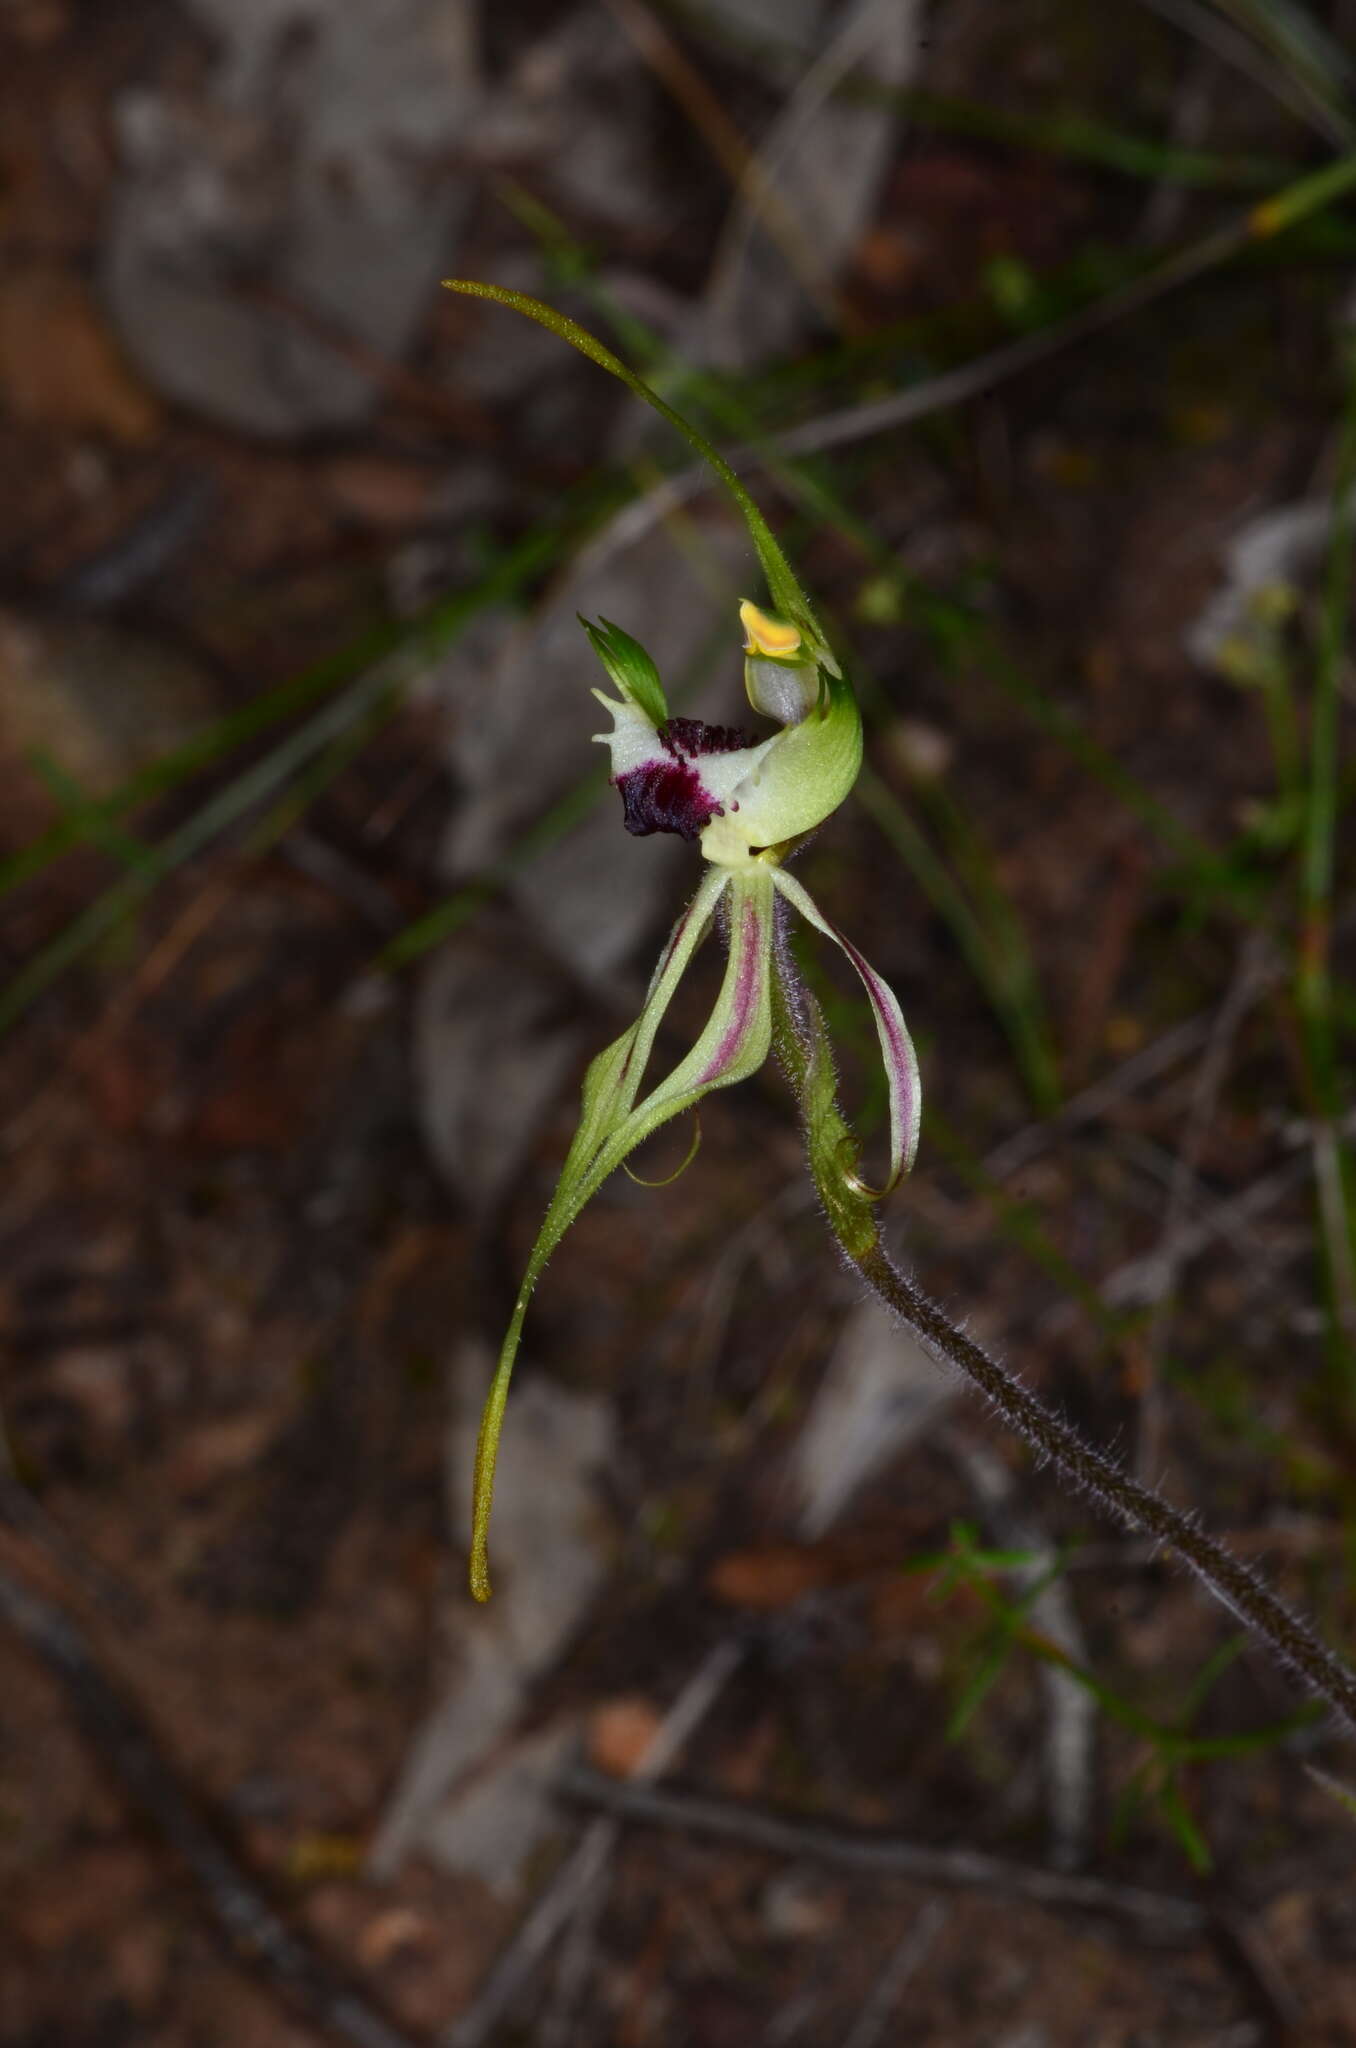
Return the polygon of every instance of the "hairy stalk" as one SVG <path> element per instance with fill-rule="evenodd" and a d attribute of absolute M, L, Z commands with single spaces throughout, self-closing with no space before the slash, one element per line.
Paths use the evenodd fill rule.
<path fill-rule="evenodd" d="M 1356 1676 L 1256 1574 L 1176 1508 L 1082 1438 L 1073 1426 L 1036 1396 L 1009 1368 L 992 1358 L 895 1266 L 883 1244 L 873 1204 L 858 1171 L 858 1144 L 838 1109 L 834 1071 L 820 1007 L 799 977 L 783 936 L 779 936 L 772 982 L 773 1044 L 801 1108 L 811 1171 L 832 1232 L 846 1258 L 874 1293 L 938 1358 L 954 1367 L 983 1391 L 1005 1422 L 1070 1480 L 1131 1529 L 1149 1531 L 1196 1573 L 1210 1592 L 1352 1728 L 1356 1730 Z"/>

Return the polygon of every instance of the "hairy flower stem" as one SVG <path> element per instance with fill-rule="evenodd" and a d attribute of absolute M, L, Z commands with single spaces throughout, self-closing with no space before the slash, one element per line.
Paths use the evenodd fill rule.
<path fill-rule="evenodd" d="M 858 1144 L 838 1108 L 833 1067 L 820 1007 L 799 977 L 783 935 L 779 934 L 772 985 L 773 1044 L 801 1108 L 811 1171 L 835 1241 L 866 1284 L 939 1360 L 952 1365 L 983 1391 L 1004 1421 L 1065 1476 L 1133 1530 L 1147 1530 L 1196 1573 L 1211 1593 L 1352 1728 L 1356 1731 L 1356 1676 L 1254 1572 L 1175 1507 L 1089 1443 L 1003 1364 L 988 1355 L 895 1266 L 884 1247 L 870 1194 L 858 1174 Z"/>

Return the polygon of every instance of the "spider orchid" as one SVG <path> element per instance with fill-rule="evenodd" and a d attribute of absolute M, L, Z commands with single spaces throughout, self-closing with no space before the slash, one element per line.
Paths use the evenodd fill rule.
<path fill-rule="evenodd" d="M 821 913 L 783 864 L 848 795 L 862 762 L 859 707 L 789 562 L 739 476 L 704 436 L 589 332 L 539 300 L 472 280 L 447 280 L 450 290 L 509 307 L 550 330 L 619 380 L 689 441 L 723 484 L 744 518 L 768 584 L 773 611 L 742 603 L 746 690 L 752 709 L 778 727 L 767 739 L 670 714 L 655 663 L 633 638 L 608 622 L 584 626 L 616 693 L 595 692 L 612 717 L 612 731 L 595 737 L 610 748 L 612 780 L 622 797 L 624 826 L 635 835 L 669 831 L 698 844 L 708 866 L 696 893 L 668 936 L 636 1022 L 593 1060 L 585 1074 L 580 1121 L 522 1281 L 481 1421 L 474 1474 L 470 1584 L 477 1600 L 489 1598 L 488 1534 L 496 1460 L 511 1375 L 528 1305 L 545 1264 L 569 1226 L 608 1176 L 649 1136 L 712 1092 L 756 1073 L 774 1042 L 802 1109 L 809 1162 L 832 1231 L 849 1258 L 860 1259 L 877 1240 L 870 1198 L 893 1187 L 912 1165 L 918 1137 L 920 1090 L 916 1056 L 896 998 L 854 947 Z M 839 1114 L 819 1009 L 800 983 L 782 934 L 787 904 L 844 951 L 864 984 L 877 1027 L 889 1091 L 890 1165 L 885 1190 L 870 1191 L 856 1174 L 857 1146 Z M 690 960 L 717 921 L 726 935 L 727 965 L 714 1008 L 696 1043 L 665 1079 L 642 1090 L 659 1027 Z"/>
<path fill-rule="evenodd" d="M 476 1598 L 489 1598 L 487 1540 L 496 1455 L 512 1368 L 531 1292 L 550 1252 L 599 1185 L 645 1137 L 712 1090 L 753 1073 L 774 1045 L 801 1110 L 809 1169 L 833 1237 L 865 1282 L 932 1354 L 953 1364 L 983 1391 L 1009 1426 L 1133 1530 L 1147 1530 L 1194 1569 L 1211 1592 L 1356 1728 L 1356 1674 L 1252 1572 L 1185 1515 L 1098 1450 L 951 1322 L 888 1257 L 857 1162 L 860 1148 L 837 1106 L 832 1060 L 821 1009 L 799 980 L 779 928 L 788 903 L 844 950 L 864 982 L 877 1024 L 890 1091 L 891 1186 L 913 1163 L 920 1099 L 914 1052 L 895 997 L 786 871 L 782 863 L 849 793 L 861 760 L 861 730 L 855 703 L 786 557 L 739 476 L 699 432 L 595 337 L 545 304 L 504 288 L 449 279 L 449 289 L 507 306 L 544 326 L 628 386 L 694 445 L 739 506 L 764 570 L 776 615 L 743 604 L 747 690 L 752 706 L 782 728 L 765 741 L 669 714 L 654 664 L 634 640 L 606 622 L 587 630 L 619 696 L 600 695 L 615 724 L 605 736 L 629 831 L 668 830 L 699 842 L 709 870 L 661 954 L 639 1019 L 587 1069 L 579 1127 L 527 1268 L 483 1416 L 476 1460 L 470 1577 Z M 656 1032 L 683 971 L 719 911 L 726 929 L 728 965 L 714 1010 L 697 1043 L 666 1080 L 640 1095 Z"/>
<path fill-rule="evenodd" d="M 912 1165 L 918 1134 L 920 1091 L 915 1053 L 895 996 L 854 947 L 825 917 L 782 863 L 839 805 L 856 779 L 863 749 L 857 701 L 827 648 L 794 625 L 745 602 L 739 610 L 745 633 L 745 681 L 750 704 L 781 727 L 762 741 L 736 729 L 670 715 L 654 662 L 632 637 L 608 622 L 585 628 L 617 694 L 594 691 L 614 721 L 612 731 L 595 736 L 611 752 L 612 780 L 622 797 L 625 829 L 637 836 L 666 830 L 698 843 L 708 866 L 697 891 L 669 934 L 637 1020 L 591 1063 L 584 1080 L 581 1119 L 525 1273 L 483 1418 L 477 1447 L 471 1583 L 477 1598 L 489 1597 L 487 1534 L 495 1463 L 509 1381 L 528 1304 L 544 1265 L 573 1220 L 607 1177 L 651 1134 L 716 1089 L 747 1078 L 765 1063 L 772 1040 L 773 983 L 779 947 L 778 896 L 842 948 L 862 979 L 873 1011 L 888 1081 L 890 1113 L 890 1189 Z M 698 1041 L 667 1077 L 641 1092 L 657 1031 L 689 962 L 718 918 L 725 929 L 728 959 L 719 995 Z"/>

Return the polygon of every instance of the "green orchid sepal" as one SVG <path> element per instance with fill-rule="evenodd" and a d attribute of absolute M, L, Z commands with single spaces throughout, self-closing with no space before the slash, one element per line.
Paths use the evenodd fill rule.
<path fill-rule="evenodd" d="M 712 867 L 670 935 L 637 1022 L 593 1060 L 584 1079 L 580 1122 L 524 1274 L 481 1421 L 474 1468 L 470 1585 L 478 1601 L 490 1598 L 488 1539 L 497 1455 L 510 1381 L 530 1300 L 547 1261 L 573 1221 L 602 1184 L 646 1139 L 715 1090 L 748 1077 L 766 1062 L 771 1036 L 770 978 L 773 936 L 773 879 L 769 866 L 753 864 L 740 874 Z M 728 955 L 723 983 L 704 1031 L 673 1073 L 635 1102 L 657 1031 L 683 972 L 707 933 L 721 899 L 727 899 Z"/>
<path fill-rule="evenodd" d="M 669 718 L 668 705 L 656 665 L 646 650 L 630 635 L 610 621 L 600 618 L 596 625 L 581 616 L 579 621 L 610 679 L 626 701 L 641 713 L 657 729 Z"/>

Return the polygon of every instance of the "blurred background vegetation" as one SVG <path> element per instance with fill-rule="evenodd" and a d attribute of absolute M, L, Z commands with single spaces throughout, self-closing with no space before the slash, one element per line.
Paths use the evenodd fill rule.
<path fill-rule="evenodd" d="M 1349 0 L 700 0 L 382 0 L 5 0 L 0 9 L 0 1296 L 0 2041 L 710 2043 L 1181 2044 L 1356 2040 L 1350 1750 L 1152 1551 L 1109 1532 L 854 1296 L 823 1241 L 775 1072 L 708 1105 L 700 1157 L 673 1186 L 609 1185 L 552 1264 L 535 1308 L 509 1435 L 495 1607 L 475 1614 L 462 1593 L 469 1435 L 518 1269 L 567 1146 L 584 1061 L 626 1021 L 695 865 L 676 841 L 629 842 L 590 736 L 596 668 L 574 614 L 612 617 L 650 647 L 683 711 L 741 719 L 736 599 L 759 596 L 748 543 L 682 448 L 591 366 L 512 315 L 438 290 L 451 273 L 538 293 L 593 328 L 739 460 L 858 680 L 869 746 L 856 798 L 802 857 L 807 883 L 897 989 L 921 1050 L 926 1104 L 919 1170 L 889 1206 L 891 1241 L 950 1311 L 1351 1645 L 1356 1514 L 1351 568 L 1356 485 L 1356 9 Z M 806 948 L 862 1128 L 882 1139 L 870 1017 L 831 961 Z M 660 1045 L 700 1025 L 713 962 Z"/>

